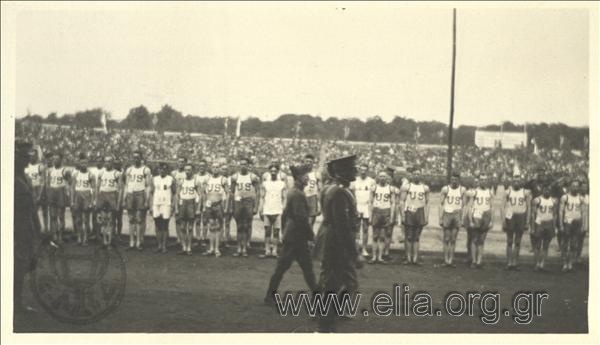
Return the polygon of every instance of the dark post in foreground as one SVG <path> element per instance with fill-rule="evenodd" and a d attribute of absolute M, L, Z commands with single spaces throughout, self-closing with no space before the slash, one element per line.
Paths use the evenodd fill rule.
<path fill-rule="evenodd" d="M 455 82 L 455 73 L 456 51 L 456 9 L 453 9 L 453 33 L 452 56 L 451 85 L 450 106 L 450 114 L 448 132 L 448 145 L 447 168 L 447 179 L 448 183 L 449 183 L 452 172 L 453 141 L 453 133 L 454 111 L 454 104 Z"/>

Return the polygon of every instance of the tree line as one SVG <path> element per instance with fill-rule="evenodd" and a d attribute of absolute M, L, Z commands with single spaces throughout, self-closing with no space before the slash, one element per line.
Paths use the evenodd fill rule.
<path fill-rule="evenodd" d="M 364 120 L 353 118 L 344 119 L 334 118 L 323 118 L 307 114 L 284 114 L 272 121 L 266 121 L 256 117 L 245 118 L 241 124 L 241 136 L 280 137 L 296 137 L 314 139 L 431 144 L 445 144 L 447 140 L 447 124 L 436 121 L 418 121 L 405 117 L 397 116 L 387 123 L 377 115 Z M 101 108 L 96 108 L 59 116 L 55 113 L 51 113 L 44 117 L 38 114 L 29 114 L 19 121 L 83 127 L 102 127 L 104 118 L 108 128 L 185 132 L 235 136 L 237 117 L 215 117 L 186 115 L 167 104 L 157 112 L 151 112 L 143 105 L 130 109 L 126 117 L 119 121 L 111 119 L 111 114 Z M 568 126 L 562 123 L 529 123 L 520 125 L 509 122 L 498 124 L 478 128 L 484 130 L 527 131 L 529 140 L 533 139 L 539 148 L 588 149 L 589 128 Z M 462 125 L 454 129 L 453 141 L 455 145 L 474 145 L 475 131 L 478 127 Z"/>

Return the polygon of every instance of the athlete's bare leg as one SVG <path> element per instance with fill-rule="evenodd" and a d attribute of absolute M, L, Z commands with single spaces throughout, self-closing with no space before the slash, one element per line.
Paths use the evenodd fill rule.
<path fill-rule="evenodd" d="M 87 210 L 83 210 L 83 219 L 84 225 L 81 230 L 83 230 L 82 243 L 83 245 L 87 245 L 90 232 L 90 225 L 91 211 Z M 99 236 L 98 239 L 99 241 Z"/>

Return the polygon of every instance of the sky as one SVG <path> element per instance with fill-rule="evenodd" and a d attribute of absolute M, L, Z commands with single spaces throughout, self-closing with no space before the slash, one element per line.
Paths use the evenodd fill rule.
<path fill-rule="evenodd" d="M 422 121 L 448 121 L 450 102 L 452 15 L 449 7 L 413 7 L 395 3 L 361 4 L 332 2 L 323 4 L 244 4 L 198 3 L 173 6 L 98 7 L 72 6 L 75 10 L 25 10 L 18 13 L 16 19 L 16 115 L 23 116 L 29 112 L 45 115 L 51 112 L 61 114 L 99 107 L 108 110 L 114 119 L 123 119 L 132 107 L 144 105 L 151 111 L 158 111 L 162 105 L 169 104 L 186 115 L 259 117 L 268 121 L 289 113 L 364 119 L 377 115 L 387 121 L 399 115 Z M 586 9 L 462 8 L 458 6 L 455 124 L 483 125 L 503 122 L 562 122 L 575 126 L 589 125 L 588 101 L 589 17 Z"/>

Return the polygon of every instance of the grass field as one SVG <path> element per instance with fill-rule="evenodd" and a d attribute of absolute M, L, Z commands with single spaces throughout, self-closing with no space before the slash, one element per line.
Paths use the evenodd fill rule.
<path fill-rule="evenodd" d="M 441 234 L 437 226 L 437 209 L 431 209 L 430 227 L 423 232 L 423 263 L 421 267 L 401 265 L 402 252 L 398 248 L 392 252 L 393 262 L 388 265 L 366 265 L 358 274 L 362 298 L 357 316 L 339 323 L 338 332 L 511 332 L 556 333 L 587 332 L 588 266 L 571 273 L 559 273 L 560 265 L 554 242 L 548 265 L 551 272 L 543 273 L 533 272 L 528 236 L 525 236 L 521 271 L 504 271 L 504 236 L 497 227 L 491 231 L 486 247 L 485 266 L 480 270 L 473 270 L 464 264 L 464 230 L 461 230 L 458 245 L 458 268 L 438 268 L 441 257 Z M 276 260 L 257 258 L 262 249 L 258 243 L 254 244 L 249 258 L 232 258 L 233 246 L 225 249 L 223 258 L 199 256 L 183 257 L 174 255 L 176 248 L 173 238 L 171 251 L 165 255 L 152 253 L 150 249 L 143 252 L 121 250 L 127 269 L 127 283 L 123 302 L 115 312 L 95 323 L 81 326 L 56 321 L 42 309 L 28 289 L 25 300 L 40 311 L 15 322 L 15 332 L 313 332 L 316 328 L 316 322 L 303 313 L 299 316 L 281 316 L 274 308 L 263 306 L 262 301 L 270 276 L 275 268 Z M 500 308 L 511 310 L 513 295 L 519 291 L 548 292 L 549 298 L 542 303 L 541 316 L 535 316 L 528 325 L 517 325 L 511 317 L 501 316 L 499 322 L 493 325 L 485 325 L 478 319 L 479 307 L 475 308 L 475 316 L 454 317 L 449 315 L 420 317 L 414 316 L 364 316 L 362 310 L 371 311 L 371 297 L 378 292 L 392 293 L 395 284 L 409 284 L 411 293 L 419 291 L 431 294 L 434 309 L 443 309 L 444 297 L 451 292 L 497 292 L 500 296 Z M 299 266 L 293 265 L 284 278 L 280 291 L 294 292 L 306 289 Z M 260 222 L 255 223 L 255 240 L 261 239 Z M 152 238 L 147 238 L 147 247 L 154 242 Z M 314 268 L 318 273 L 318 261 Z"/>

